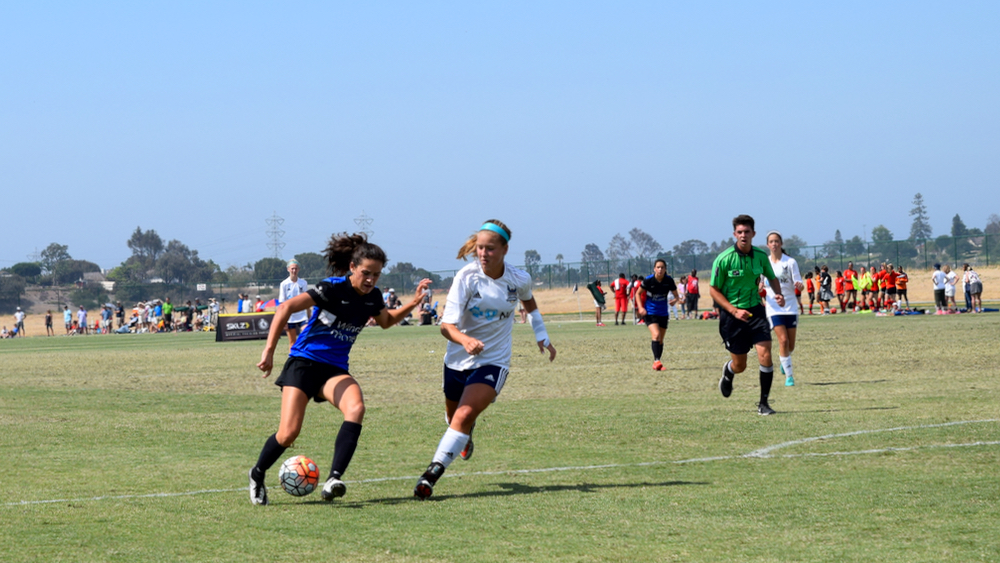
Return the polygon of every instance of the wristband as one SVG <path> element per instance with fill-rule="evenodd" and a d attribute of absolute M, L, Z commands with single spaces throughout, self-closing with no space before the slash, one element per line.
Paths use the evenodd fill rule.
<path fill-rule="evenodd" d="M 528 314 L 528 320 L 531 327 L 535 334 L 536 341 L 540 342 L 546 347 L 550 345 L 550 343 L 542 316 L 538 309 L 536 309 Z"/>

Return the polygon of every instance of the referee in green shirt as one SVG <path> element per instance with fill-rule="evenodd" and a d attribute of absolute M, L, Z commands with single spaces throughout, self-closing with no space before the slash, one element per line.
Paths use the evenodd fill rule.
<path fill-rule="evenodd" d="M 758 405 L 758 415 L 770 415 L 776 412 L 767 404 L 773 377 L 770 328 L 759 293 L 759 282 L 761 275 L 766 278 L 774 292 L 776 302 L 781 306 L 785 305 L 779 282 L 773 271 L 767 253 L 751 244 L 755 234 L 753 218 L 748 215 L 739 215 L 733 219 L 735 245 L 718 255 L 713 264 L 710 285 L 710 294 L 720 309 L 719 332 L 732 359 L 725 365 L 719 387 L 724 398 L 732 394 L 734 375 L 746 370 L 747 355 L 751 348 L 756 347 L 760 368 L 760 401 Z"/>

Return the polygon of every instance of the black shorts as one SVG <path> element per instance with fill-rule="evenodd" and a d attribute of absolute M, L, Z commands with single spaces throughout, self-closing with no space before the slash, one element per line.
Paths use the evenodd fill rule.
<path fill-rule="evenodd" d="M 659 325 L 662 329 L 666 330 L 668 327 L 669 316 L 654 315 L 648 314 L 643 317 L 644 323 L 648 326 L 655 324 Z"/>
<path fill-rule="evenodd" d="M 292 330 L 299 330 L 304 323 L 305 325 L 305 321 L 301 321 L 303 322 L 296 322 L 294 323 L 290 322 L 286 324 L 286 328 Z"/>
<path fill-rule="evenodd" d="M 898 293 L 897 292 L 896 288 L 892 287 L 886 289 L 886 294 L 890 296 L 894 296 Z"/>
<path fill-rule="evenodd" d="M 172 324 L 172 313 L 167 313 L 169 314 L 164 314 L 164 318 L 165 324 L 169 325 Z"/>
<path fill-rule="evenodd" d="M 698 301 L 700 294 L 692 294 L 688 293 L 685 298 L 685 310 L 688 312 L 697 312 L 698 308 Z"/>
<path fill-rule="evenodd" d="M 771 330 L 764 305 L 758 305 L 747 310 L 753 315 L 747 322 L 741 321 L 731 315 L 724 309 L 720 309 L 720 316 L 719 331 L 726 348 L 730 353 L 740 355 L 747 354 L 758 342 L 771 342 Z"/>
<path fill-rule="evenodd" d="M 275 384 L 281 387 L 288 386 L 300 389 L 310 398 L 317 402 L 327 401 L 321 393 L 324 386 L 329 379 L 342 375 L 349 375 L 348 371 L 340 367 L 299 357 L 289 357 L 284 366 L 282 371 Z"/>

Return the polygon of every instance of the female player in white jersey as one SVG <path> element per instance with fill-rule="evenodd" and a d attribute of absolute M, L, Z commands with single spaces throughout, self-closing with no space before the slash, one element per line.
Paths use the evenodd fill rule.
<path fill-rule="evenodd" d="M 554 360 L 557 351 L 549 341 L 543 320 L 531 291 L 531 279 L 529 274 L 504 262 L 511 236 L 510 229 L 499 220 L 490 219 L 461 248 L 457 257 L 464 259 L 474 255 L 477 261 L 461 269 L 456 275 L 447 298 L 447 303 L 441 322 L 441 334 L 449 341 L 445 357 L 443 384 L 446 413 L 449 426 L 439 444 L 431 464 L 417 482 L 413 493 L 419 500 L 430 497 L 435 484 L 458 454 L 466 460 L 472 453 L 471 433 L 478 416 L 494 401 L 502 389 L 508 374 L 512 349 L 513 315 L 519 300 L 523 303 L 540 352 L 548 351 L 550 361 Z"/>
<path fill-rule="evenodd" d="M 779 306 L 775 299 L 775 295 L 770 285 L 762 281 L 760 286 L 766 291 L 765 304 L 768 319 L 772 329 L 777 337 L 779 345 L 779 357 L 781 369 L 786 376 L 786 386 L 794 385 L 793 371 L 791 357 L 795 347 L 798 313 L 795 301 L 786 300 L 784 306 Z M 767 236 L 767 245 L 770 252 L 769 259 L 773 270 L 779 282 L 783 295 L 793 295 L 796 289 L 801 291 L 803 284 L 796 260 L 783 251 L 783 239 L 779 231 L 770 231 Z"/>
<path fill-rule="evenodd" d="M 321 491 L 322 500 L 330 501 L 345 494 L 347 488 L 341 478 L 355 453 L 366 408 L 361 389 L 349 370 L 349 355 L 356 338 L 372 317 L 384 330 L 404 319 L 419 303 L 431 280 L 425 279 L 418 284 L 412 302 L 395 310 L 387 310 L 375 285 L 387 260 L 382 248 L 368 242 L 364 235 L 333 235 L 326 251 L 327 262 L 334 276 L 319 282 L 316 287 L 281 304 L 275 314 L 258 367 L 266 377 L 271 373 L 275 348 L 289 318 L 294 313 L 315 307 L 300 336 L 291 350 L 280 375 L 275 382 L 282 390 L 279 430 L 266 440 L 256 464 L 249 472 L 249 488 L 251 504 L 268 505 L 264 474 L 294 442 L 299 435 L 309 399 L 319 402 L 327 401 L 343 413 L 344 419 L 336 438 L 330 474 Z"/>
<path fill-rule="evenodd" d="M 298 277 L 299 267 L 297 260 L 292 259 L 287 264 L 288 278 L 281 282 L 279 292 L 278 303 L 283 303 L 298 295 L 306 292 L 308 286 L 307 281 Z M 300 330 L 302 326 L 309 318 L 309 310 L 303 310 L 292 314 L 288 320 L 286 328 L 286 332 L 289 338 L 290 346 L 294 346 Z"/>

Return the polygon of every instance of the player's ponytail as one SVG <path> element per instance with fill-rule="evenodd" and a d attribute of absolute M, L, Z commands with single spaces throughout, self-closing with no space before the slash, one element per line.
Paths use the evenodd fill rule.
<path fill-rule="evenodd" d="M 511 230 L 502 222 L 495 219 L 488 219 L 479 230 L 468 238 L 459 250 L 457 258 L 464 260 L 471 256 L 475 255 L 478 233 L 480 231 L 486 230 L 497 233 L 503 241 L 503 245 L 506 246 L 511 237 Z"/>
<path fill-rule="evenodd" d="M 367 236 L 360 233 L 350 235 L 346 233 L 332 235 L 325 251 L 325 255 L 330 272 L 335 275 L 344 275 L 349 271 L 351 264 L 359 265 L 366 259 L 373 260 L 385 265 L 387 258 L 384 252 L 379 246 L 367 241 Z"/>

